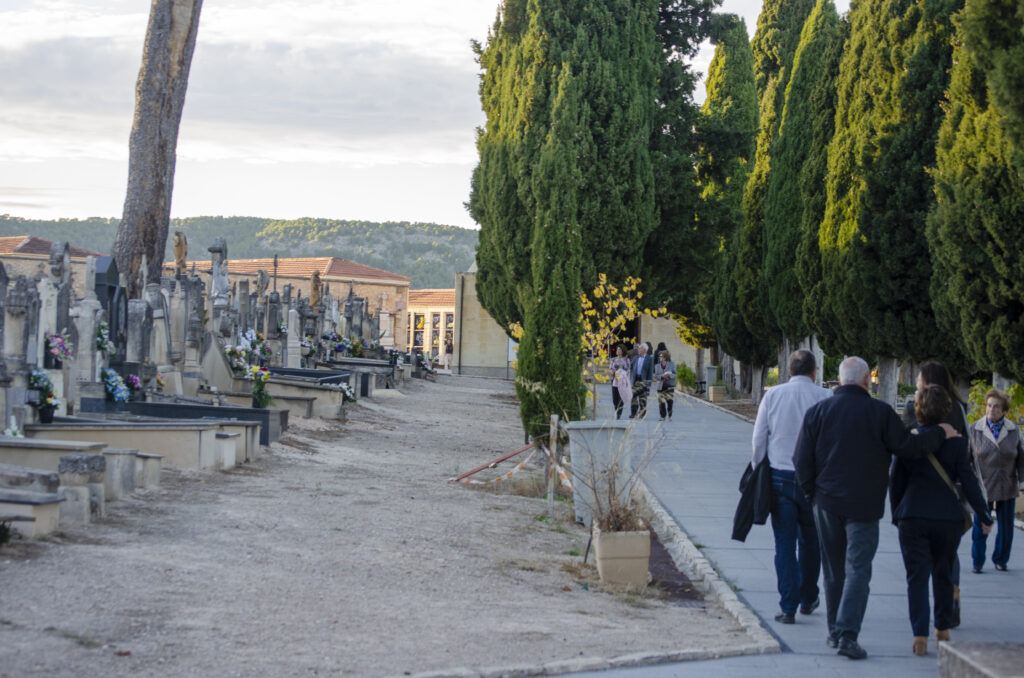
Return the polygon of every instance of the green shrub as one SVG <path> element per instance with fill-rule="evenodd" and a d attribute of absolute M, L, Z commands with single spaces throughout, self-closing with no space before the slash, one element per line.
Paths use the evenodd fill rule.
<path fill-rule="evenodd" d="M 696 389 L 696 374 L 686 363 L 680 363 L 677 367 L 677 383 L 692 390 Z"/>
<path fill-rule="evenodd" d="M 778 385 L 779 381 L 779 371 L 777 367 L 773 368 L 770 368 L 766 376 L 765 385 L 766 387 L 770 387 Z"/>
<path fill-rule="evenodd" d="M 903 399 L 913 395 L 916 391 L 916 386 L 909 384 L 901 383 L 897 383 L 897 394 L 899 398 Z"/>

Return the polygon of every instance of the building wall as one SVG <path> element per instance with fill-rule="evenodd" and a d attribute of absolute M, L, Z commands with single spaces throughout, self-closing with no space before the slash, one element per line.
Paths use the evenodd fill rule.
<path fill-rule="evenodd" d="M 453 371 L 457 374 L 511 378 L 515 374 L 508 364 L 508 337 L 480 304 L 475 289 L 476 272 L 456 274 L 455 287 L 456 291 Z"/>
<path fill-rule="evenodd" d="M 672 360 L 677 366 L 684 363 L 694 370 L 696 358 L 696 349 L 683 343 L 679 338 L 676 332 L 676 323 L 671 318 L 665 317 L 652 318 L 647 316 L 642 316 L 639 331 L 641 341 L 648 341 L 656 348 L 660 342 L 664 342 L 671 355 Z"/>
<path fill-rule="evenodd" d="M 35 278 L 40 272 L 49 277 L 49 257 L 40 255 L 5 254 L 0 255 L 0 259 L 8 276 L 12 280 L 20 275 L 25 275 L 30 278 Z M 85 293 L 85 281 L 86 259 L 71 259 L 71 279 L 74 298 L 83 298 Z"/>

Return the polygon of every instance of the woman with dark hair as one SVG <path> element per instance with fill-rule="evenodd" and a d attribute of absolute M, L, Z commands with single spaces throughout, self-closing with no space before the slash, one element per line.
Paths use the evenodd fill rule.
<path fill-rule="evenodd" d="M 1014 505 L 1018 492 L 1024 489 L 1024 441 L 1019 427 L 1005 416 L 1009 406 L 1009 399 L 1006 394 L 996 389 L 990 389 L 985 395 L 985 406 L 986 416 L 975 422 L 970 431 L 970 436 L 975 456 L 986 491 L 988 501 L 994 504 L 998 525 L 998 529 L 991 558 L 996 570 L 1006 571 L 1014 532 Z M 981 528 L 976 518 L 973 534 L 972 553 L 974 573 L 981 573 L 986 557 L 986 533 Z"/>
<path fill-rule="evenodd" d="M 913 654 L 920 656 L 926 654 L 929 623 L 928 583 L 931 578 L 934 601 L 934 618 L 936 641 L 949 641 L 953 618 L 953 592 L 952 567 L 963 529 L 964 514 L 954 483 L 959 482 L 984 531 L 990 530 L 992 521 L 979 484 L 971 468 L 965 437 L 948 438 L 936 453 L 914 460 L 895 458 L 891 470 L 890 498 L 893 520 L 898 525 L 900 546 L 906 570 L 909 614 L 914 637 L 912 646 Z M 932 383 L 919 389 L 915 401 L 915 410 L 920 427 L 935 425 L 946 420 L 953 405 L 946 388 Z"/>
<path fill-rule="evenodd" d="M 968 440 L 968 458 L 973 460 L 968 433 L 968 425 L 966 417 L 966 405 L 959 397 L 957 391 L 954 387 L 951 375 L 945 365 L 936 361 L 927 361 L 920 366 L 916 385 L 918 393 L 928 386 L 933 385 L 942 387 L 950 398 L 951 407 L 945 419 L 960 435 Z M 952 622 L 950 628 L 957 628 L 961 622 L 960 587 L 960 558 L 954 551 L 953 557 L 952 578 L 954 589 Z M 915 410 L 915 399 L 908 399 L 903 416 L 904 424 L 910 429 L 916 427 L 918 422 Z"/>

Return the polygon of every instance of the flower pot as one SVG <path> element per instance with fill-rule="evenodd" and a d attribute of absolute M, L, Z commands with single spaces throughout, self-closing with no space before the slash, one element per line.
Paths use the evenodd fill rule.
<path fill-rule="evenodd" d="M 255 397 L 253 397 L 251 406 L 254 408 L 261 409 L 261 405 L 259 404 L 259 400 Z"/>
<path fill-rule="evenodd" d="M 600 578 L 604 583 L 627 586 L 639 589 L 645 588 L 647 584 L 650 553 L 650 530 L 622 532 L 602 532 L 595 523 L 592 534 L 595 557 Z"/>
<path fill-rule="evenodd" d="M 38 409 L 38 413 L 39 423 L 48 424 L 53 422 L 55 408 L 49 407 L 42 407 Z"/>
<path fill-rule="evenodd" d="M 62 369 L 62 359 L 48 351 L 44 353 L 44 369 Z"/>
<path fill-rule="evenodd" d="M 708 398 L 710 402 L 723 402 L 726 398 L 726 386 L 710 386 L 708 390 Z"/>

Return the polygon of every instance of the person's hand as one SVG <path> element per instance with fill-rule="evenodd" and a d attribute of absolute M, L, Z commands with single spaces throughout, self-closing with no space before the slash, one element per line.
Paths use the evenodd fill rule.
<path fill-rule="evenodd" d="M 982 531 L 984 535 L 987 535 L 991 533 L 993 526 L 992 524 L 982 524 Z"/>
<path fill-rule="evenodd" d="M 942 428 L 946 435 L 946 439 L 961 437 L 959 433 L 949 424 L 944 422 L 938 425 Z"/>

